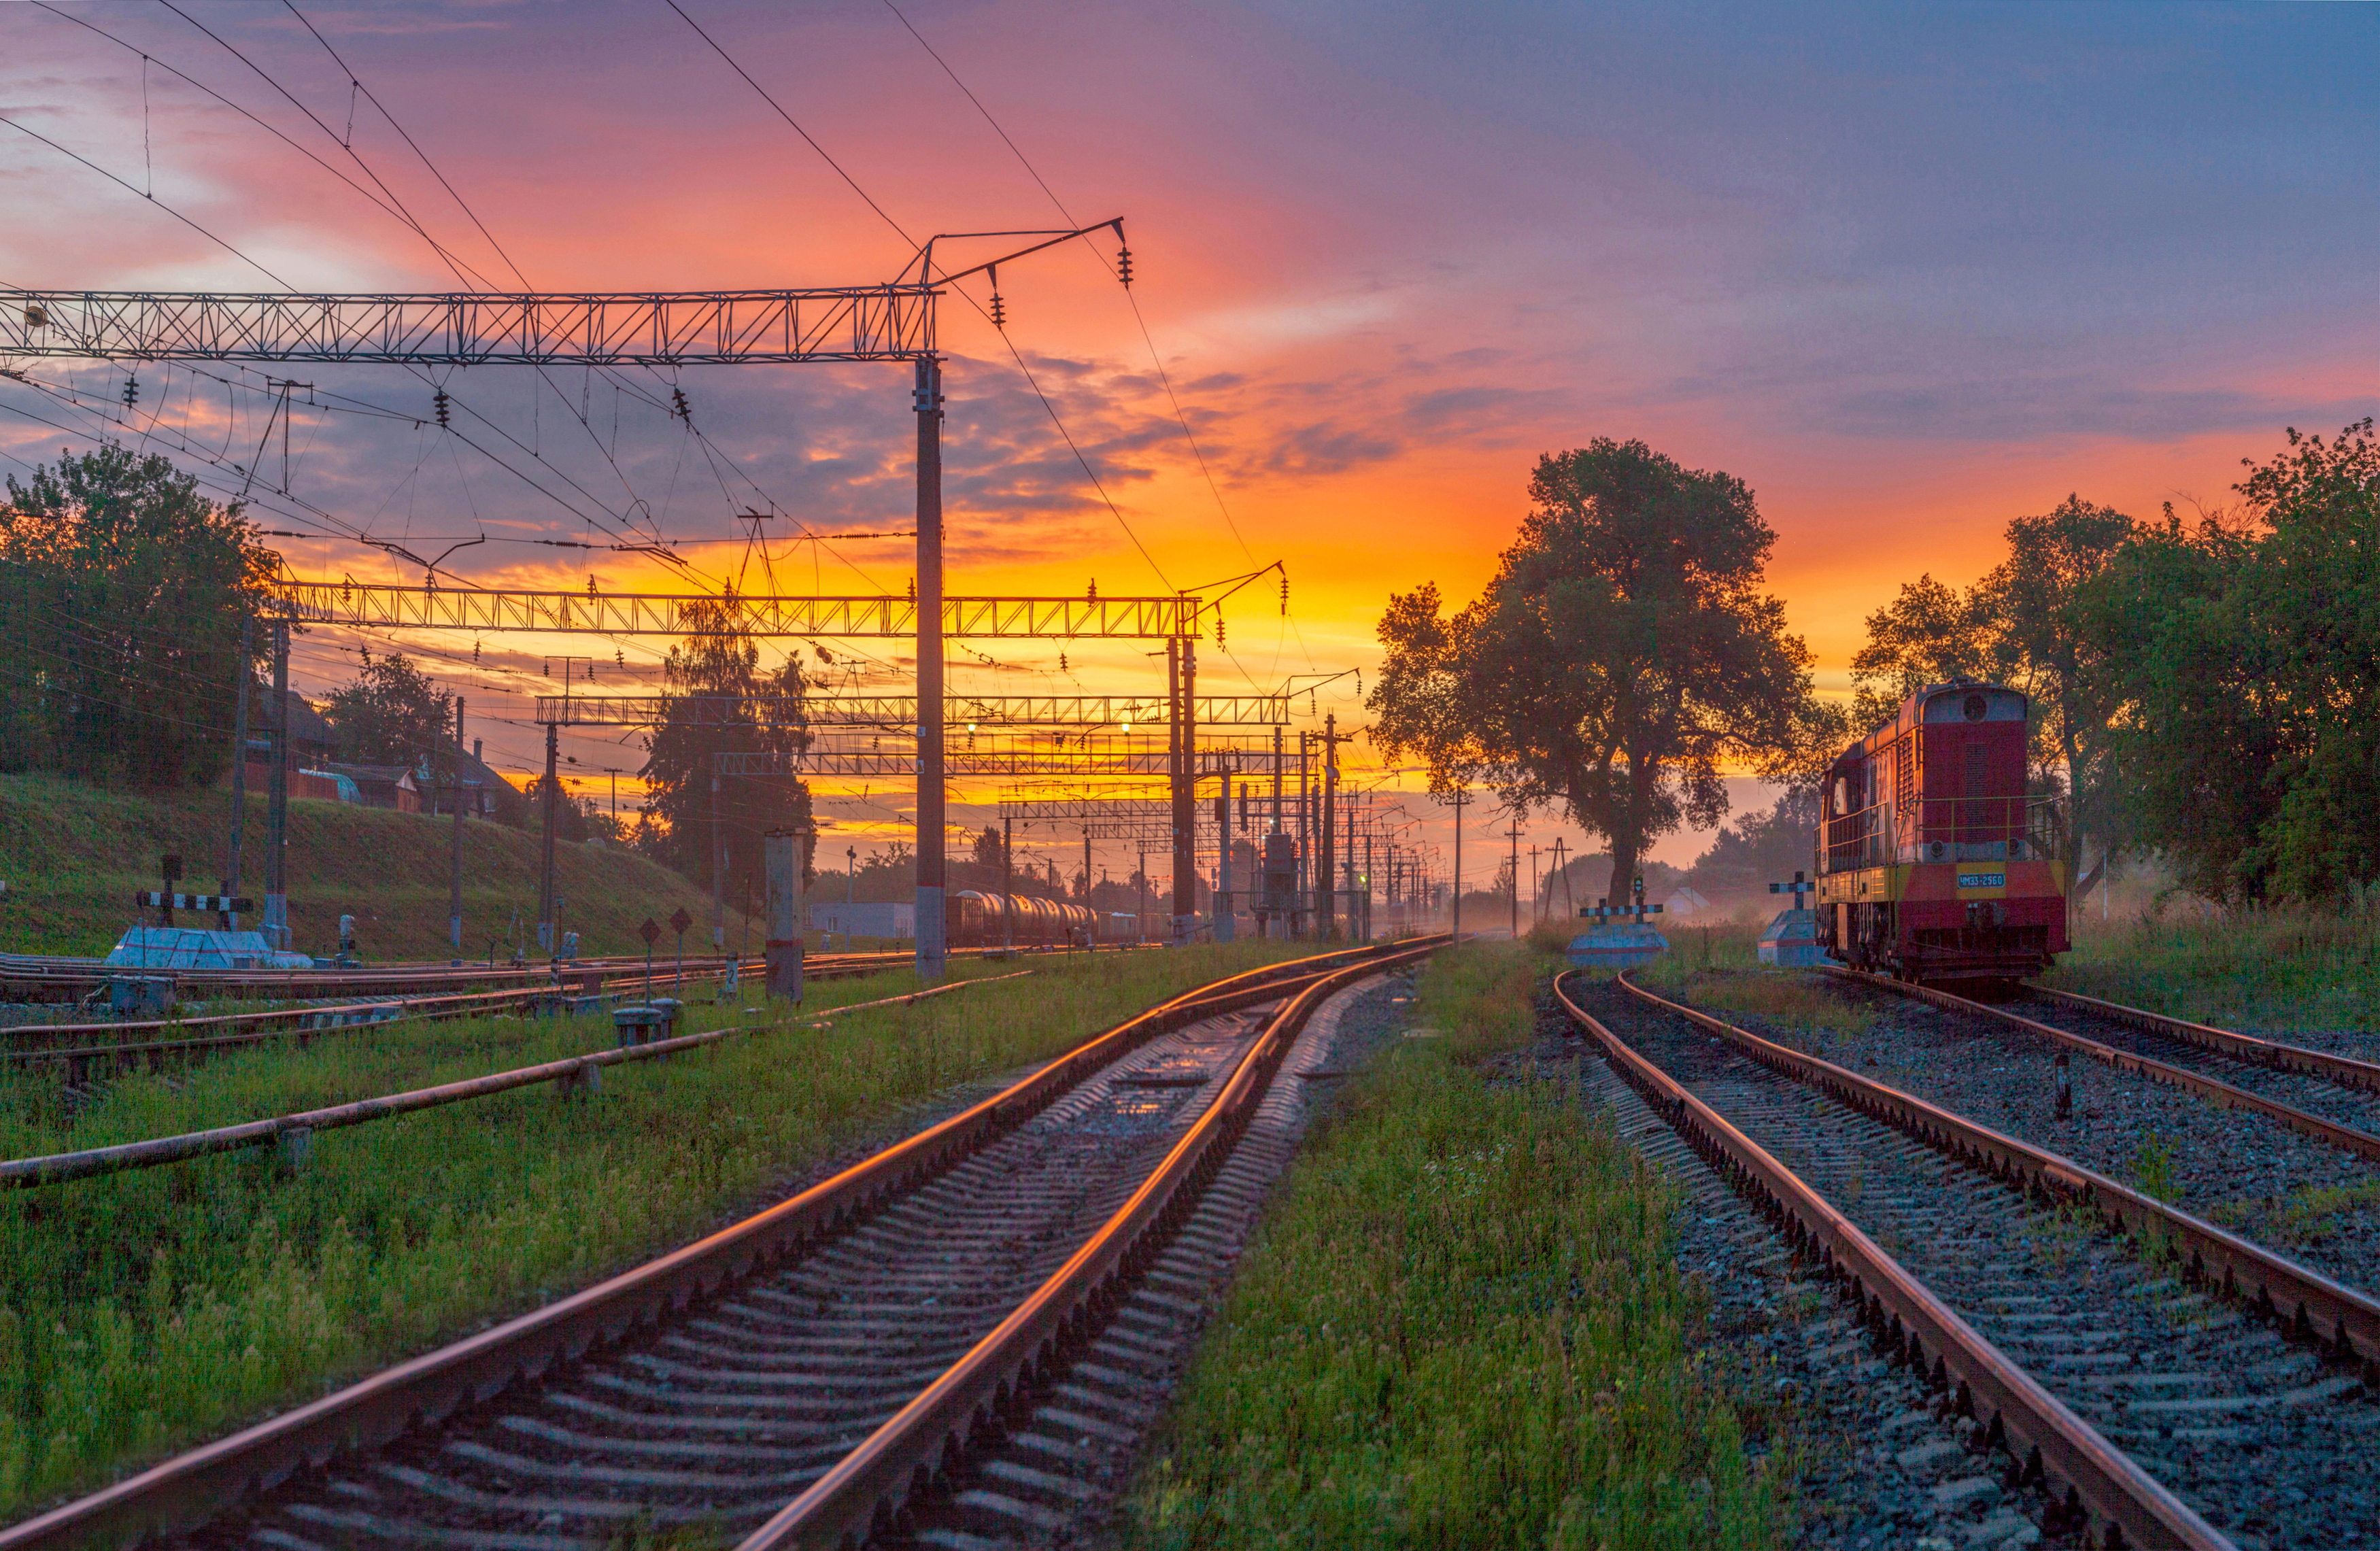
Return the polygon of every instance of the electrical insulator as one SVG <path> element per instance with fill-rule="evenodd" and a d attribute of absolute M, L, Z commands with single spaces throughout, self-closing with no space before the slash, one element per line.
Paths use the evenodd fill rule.
<path fill-rule="evenodd" d="M 480 662 L 481 647 L 480 642 L 475 639 L 472 659 L 475 665 Z"/>
<path fill-rule="evenodd" d="M 1219 649 L 1224 648 L 1226 636 L 1224 620 L 1219 613 L 1216 619 L 1216 643 Z"/>
<path fill-rule="evenodd" d="M 625 665 L 625 657 L 624 650 L 615 649 L 615 664 L 624 669 Z"/>
<path fill-rule="evenodd" d="M 1068 665 L 1067 654 L 1062 651 L 1060 666 L 1062 673 L 1070 672 Z"/>
<path fill-rule="evenodd" d="M 128 408 L 136 407 L 139 398 L 139 386 L 137 375 L 128 375 L 122 393 L 122 401 Z"/>
<path fill-rule="evenodd" d="M 1134 278 L 1131 251 L 1127 247 L 1120 246 L 1117 263 L 1119 278 L 1124 286 L 1129 287 Z"/>
<path fill-rule="evenodd" d="M 434 412 L 437 424 L 443 429 L 450 425 L 449 395 L 442 386 L 434 392 L 433 398 Z"/>
<path fill-rule="evenodd" d="M 994 327 L 1004 331 L 1005 318 L 1003 298 L 999 292 L 995 291 L 990 296 L 990 316 Z"/>
<path fill-rule="evenodd" d="M 674 406 L 673 416 L 686 421 L 690 427 L 690 406 L 681 388 L 673 385 L 672 392 Z"/>
<path fill-rule="evenodd" d="M 551 662 L 549 659 L 544 664 L 542 672 L 544 676 L 551 677 Z"/>
<path fill-rule="evenodd" d="M 1087 595 L 1088 602 L 1096 603 L 1098 597 L 1095 578 L 1092 578 L 1089 583 Z"/>
<path fill-rule="evenodd" d="M 1281 576 L 1280 587 L 1281 611 L 1285 617 L 1287 611 L 1287 607 L 1289 597 L 1289 585 L 1285 574 Z"/>

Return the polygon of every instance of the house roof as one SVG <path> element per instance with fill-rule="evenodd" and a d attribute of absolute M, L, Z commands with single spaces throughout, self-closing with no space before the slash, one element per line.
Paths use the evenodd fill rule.
<path fill-rule="evenodd" d="M 317 745 L 327 748 L 334 743 L 334 734 L 329 722 L 297 690 L 286 691 L 285 701 L 289 718 L 289 736 L 293 742 Z M 254 730 L 259 733 L 268 732 L 277 725 L 273 696 L 269 685 L 259 685 L 257 688 L 252 712 Z"/>

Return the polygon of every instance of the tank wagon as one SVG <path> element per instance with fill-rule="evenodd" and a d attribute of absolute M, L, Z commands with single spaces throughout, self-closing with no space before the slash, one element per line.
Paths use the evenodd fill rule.
<path fill-rule="evenodd" d="M 953 947 L 999 947 L 1012 939 L 1002 903 L 1014 907 L 1013 940 L 1018 947 L 1086 945 L 1093 939 L 1107 940 L 1099 929 L 1103 923 L 1086 906 L 1041 898 L 965 891 L 945 898 L 947 941 Z"/>
<path fill-rule="evenodd" d="M 1956 681 L 1926 687 L 1904 700 L 1897 716 L 1839 756 L 1826 772 L 1816 851 L 1817 928 L 1821 951 L 1837 962 L 1915 981 L 2013 980 L 2038 974 L 2068 947 L 2066 866 L 2059 860 L 2055 800 L 2028 796 L 2027 697 L 2005 685 Z"/>

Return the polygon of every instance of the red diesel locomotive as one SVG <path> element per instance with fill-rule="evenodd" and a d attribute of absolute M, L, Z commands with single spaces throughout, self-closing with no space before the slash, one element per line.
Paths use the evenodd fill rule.
<path fill-rule="evenodd" d="M 1904 701 L 1897 717 L 1839 756 L 1825 776 L 1816 859 L 1818 942 L 1837 962 L 1915 981 L 2011 981 L 2039 973 L 2068 947 L 2066 866 L 2058 858 L 2054 800 L 2028 797 L 2027 697 L 2005 685 L 1958 681 L 1925 687 Z"/>

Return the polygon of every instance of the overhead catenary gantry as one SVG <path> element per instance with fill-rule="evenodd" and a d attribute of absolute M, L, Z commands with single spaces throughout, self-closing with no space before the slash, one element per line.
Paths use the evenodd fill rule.
<path fill-rule="evenodd" d="M 725 611 L 724 620 L 738 633 L 760 637 L 909 638 L 927 626 L 915 598 L 904 595 L 826 597 L 758 594 L 634 593 L 417 586 L 352 581 L 277 579 L 269 585 L 270 594 L 294 621 L 363 628 L 446 629 L 476 633 L 522 632 L 680 636 L 697 630 L 703 616 L 691 611 Z M 1200 599 L 1182 596 L 1065 597 L 1019 596 L 944 598 L 941 608 L 942 638 L 1163 639 L 1200 634 L 1204 622 Z"/>
<path fill-rule="evenodd" d="M 914 696 L 850 694 L 771 697 L 694 694 L 619 696 L 538 696 L 534 712 L 536 723 L 569 726 L 649 726 L 671 717 L 697 725 L 722 725 L 753 721 L 778 727 L 871 727 L 904 733 L 916 726 L 917 703 Z M 1135 727 L 1169 724 L 1172 708 L 1164 698 L 1118 696 L 1024 695 L 945 695 L 944 724 L 967 724 L 967 731 L 1027 727 L 1130 731 Z M 1213 727 L 1288 725 L 1292 707 L 1287 696 L 1197 696 L 1192 709 L 1196 725 Z"/>
<path fill-rule="evenodd" d="M 1004 234 L 1042 239 L 971 269 L 936 272 L 929 239 L 892 282 L 857 286 L 666 293 L 237 294 L 0 289 L 0 356 L 123 360 L 304 361 L 433 365 L 679 365 L 906 361 L 914 367 L 911 406 L 917 419 L 915 631 L 920 705 L 916 768 L 919 835 L 939 837 L 943 830 L 942 660 L 941 362 L 935 326 L 941 288 L 994 265 L 1111 227 L 1123 238 L 1121 219 L 1062 231 Z M 940 980 L 946 965 L 943 859 L 939 841 L 917 849 L 917 966 L 921 979 Z M 276 776 L 268 850 L 267 923 L 286 945 L 286 892 L 282 868 L 286 783 Z M 551 864 L 542 887 L 540 929 L 550 950 L 556 942 Z M 286 677 L 286 622 L 275 629 L 276 689 Z M 798 953 L 798 943 L 771 943 L 773 988 L 778 959 Z M 548 833 L 554 824 L 555 785 L 544 788 Z M 276 743 L 275 770 L 285 765 L 285 747 Z"/>

